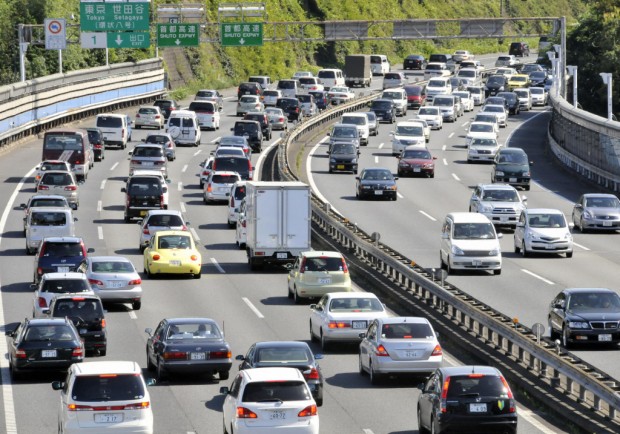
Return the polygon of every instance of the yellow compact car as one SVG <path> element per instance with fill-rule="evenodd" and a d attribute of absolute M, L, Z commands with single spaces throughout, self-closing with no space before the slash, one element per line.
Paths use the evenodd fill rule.
<path fill-rule="evenodd" d="M 347 265 L 345 260 L 341 253 L 337 252 L 317 251 L 302 252 L 288 274 L 288 294 L 289 298 L 293 298 L 296 304 L 300 304 L 303 299 L 314 298 L 319 298 L 328 293 L 335 292 L 348 292 L 352 291 L 351 280 Z"/>
<path fill-rule="evenodd" d="M 186 231 L 170 230 L 155 232 L 144 251 L 144 271 L 150 278 L 154 278 L 156 274 L 188 274 L 198 280 L 201 276 L 201 267 L 202 265 L 201 256 L 190 233 Z"/>
<path fill-rule="evenodd" d="M 531 82 L 529 76 L 525 74 L 515 74 L 510 77 L 508 81 L 508 86 L 511 92 L 514 88 L 522 88 L 529 87 Z"/>

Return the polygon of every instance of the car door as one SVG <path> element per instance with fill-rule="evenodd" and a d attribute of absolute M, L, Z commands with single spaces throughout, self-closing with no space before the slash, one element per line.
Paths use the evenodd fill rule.
<path fill-rule="evenodd" d="M 573 222 L 578 222 L 576 223 L 577 225 L 581 218 L 582 217 L 585 204 L 585 200 L 583 194 L 579 199 L 579 200 L 575 205 L 573 209 Z"/>
<path fill-rule="evenodd" d="M 150 355 L 150 359 L 151 363 L 157 365 L 157 360 L 158 356 L 161 352 L 163 347 L 164 331 L 166 325 L 164 321 L 160 322 L 152 336 L 147 340 L 148 354 Z"/>
<path fill-rule="evenodd" d="M 441 241 L 440 248 L 440 256 L 441 260 L 447 263 L 449 255 L 450 249 L 450 236 L 452 228 L 452 223 L 450 219 L 446 218 L 442 227 Z"/>
<path fill-rule="evenodd" d="M 301 256 L 296 259 L 296 260 L 293 266 L 289 272 L 288 279 L 288 283 L 289 293 L 292 293 L 297 279 L 299 274 L 299 270 L 302 258 Z"/>
<path fill-rule="evenodd" d="M 441 382 L 439 379 L 439 373 L 436 372 L 428 378 L 424 385 L 418 400 L 420 413 L 420 422 L 421 426 L 417 428 L 422 432 L 422 426 L 430 428 L 431 415 L 433 414 L 434 409 L 434 405 L 440 392 L 440 386 Z"/>
<path fill-rule="evenodd" d="M 564 319 L 567 300 L 566 294 L 562 292 L 556 296 L 556 297 L 551 303 L 549 315 L 550 327 L 551 327 L 558 332 L 562 331 L 562 326 Z"/>
<path fill-rule="evenodd" d="M 239 366 L 239 370 L 254 368 L 256 352 L 256 346 L 254 343 L 249 349 L 245 356 L 244 355 L 244 359 L 242 362 Z"/>
<path fill-rule="evenodd" d="M 370 365 L 370 360 L 374 345 L 373 343 L 376 339 L 378 325 L 376 320 L 370 324 L 365 335 L 365 336 L 360 343 L 360 360 L 363 366 L 367 369 Z"/>
<path fill-rule="evenodd" d="M 482 191 L 481 187 L 476 187 L 473 192 L 470 201 L 470 212 L 479 212 L 480 201 L 482 198 Z"/>
<path fill-rule="evenodd" d="M 322 326 L 328 323 L 327 316 L 327 305 L 329 300 L 328 295 L 324 295 L 315 306 L 311 311 L 311 318 L 312 332 L 314 336 L 320 336 L 320 331 Z"/>
<path fill-rule="evenodd" d="M 520 216 L 514 231 L 514 244 L 515 248 L 521 248 L 523 243 L 524 234 L 526 230 L 527 220 L 527 216 L 525 212 L 521 212 Z"/>
<path fill-rule="evenodd" d="M 228 393 L 225 397 L 222 410 L 223 412 L 223 421 L 227 431 L 232 433 L 232 426 L 233 420 L 236 414 L 238 401 L 240 396 L 241 383 L 243 378 L 241 373 L 238 373 L 231 385 Z"/>

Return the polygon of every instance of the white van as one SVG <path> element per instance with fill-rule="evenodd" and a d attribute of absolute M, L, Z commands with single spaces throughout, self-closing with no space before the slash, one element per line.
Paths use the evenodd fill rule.
<path fill-rule="evenodd" d="M 441 268 L 447 270 L 448 274 L 455 270 L 492 270 L 495 275 L 501 274 L 502 259 L 499 238 L 502 238 L 503 234 L 497 234 L 493 223 L 484 215 L 480 213 L 464 212 L 454 212 L 447 215 L 442 226 L 440 253 Z"/>
<path fill-rule="evenodd" d="M 184 145 L 199 146 L 201 139 L 201 131 L 197 116 L 195 112 L 187 110 L 176 110 L 171 112 L 166 125 L 166 132 L 170 134 L 176 145 Z"/>
<path fill-rule="evenodd" d="M 47 237 L 75 237 L 75 227 L 74 223 L 78 219 L 73 217 L 72 210 L 64 207 L 32 207 L 29 211 L 25 219 L 26 245 L 26 250 L 27 254 L 33 254 L 37 251 L 42 240 Z"/>
<path fill-rule="evenodd" d="M 429 103 L 433 102 L 435 96 L 442 94 L 452 94 L 452 87 L 450 83 L 450 79 L 446 77 L 434 77 L 429 80 L 426 87 L 426 92 L 427 96 L 426 98 L 426 102 Z"/>
<path fill-rule="evenodd" d="M 383 90 L 382 94 L 380 98 L 383 99 L 390 99 L 394 101 L 395 111 L 397 116 L 406 116 L 407 112 L 408 102 L 406 90 L 402 88 L 391 88 Z"/>
<path fill-rule="evenodd" d="M 343 73 L 341 69 L 323 69 L 318 72 L 318 77 L 321 81 L 324 86 L 324 90 L 328 91 L 335 86 L 345 86 L 345 81 Z"/>
<path fill-rule="evenodd" d="M 384 75 L 385 73 L 390 71 L 390 64 L 388 59 L 386 55 L 371 55 L 370 57 L 371 67 L 371 71 L 373 75 Z"/>
<path fill-rule="evenodd" d="M 101 130 L 103 137 L 104 146 L 118 146 L 122 149 L 126 148 L 128 142 L 131 140 L 130 125 L 128 125 L 128 116 L 121 114 L 117 114 L 106 113 L 97 115 L 95 126 Z"/>

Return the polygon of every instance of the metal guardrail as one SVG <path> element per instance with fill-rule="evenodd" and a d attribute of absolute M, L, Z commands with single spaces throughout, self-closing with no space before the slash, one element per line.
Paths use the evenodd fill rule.
<path fill-rule="evenodd" d="M 374 241 L 372 236 L 360 230 L 345 217 L 331 210 L 330 204 L 324 202 L 312 193 L 312 219 L 333 241 L 391 280 L 405 297 L 424 300 L 432 306 L 455 326 L 465 330 L 496 351 L 510 358 L 529 371 L 537 373 L 538 378 L 552 388 L 579 402 L 586 410 L 596 412 L 610 422 L 616 432 L 620 429 L 620 419 L 617 414 L 620 407 L 620 382 L 572 354 L 560 348 L 548 338 L 541 338 L 540 343 L 532 330 L 470 296 L 447 282 L 437 280 L 432 274 L 398 252 L 381 243 Z M 278 149 L 278 169 L 282 180 L 298 180 L 290 166 L 288 158 L 288 147 L 302 135 L 331 121 L 348 111 L 356 111 L 365 107 L 377 94 L 359 97 L 348 104 L 334 107 L 301 123 L 284 138 Z"/>

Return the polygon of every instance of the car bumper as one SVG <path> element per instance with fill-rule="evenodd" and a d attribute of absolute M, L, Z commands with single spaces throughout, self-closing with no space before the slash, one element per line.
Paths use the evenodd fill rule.
<path fill-rule="evenodd" d="M 611 330 L 585 330 L 569 329 L 569 341 L 575 343 L 608 344 L 615 344 L 620 343 L 620 332 L 611 333 Z"/>
<path fill-rule="evenodd" d="M 298 282 L 294 285 L 296 285 L 297 292 L 299 297 L 306 298 L 310 298 L 321 297 L 327 293 L 338 292 L 348 292 L 352 291 L 351 282 L 344 283 L 340 284 L 324 285 L 305 285 L 302 283 Z"/>
<path fill-rule="evenodd" d="M 454 256 L 450 256 L 450 266 L 452 269 L 469 270 L 500 270 L 502 263 L 500 256 L 468 257 L 470 256 Z"/>
<path fill-rule="evenodd" d="M 526 247 L 529 252 L 536 253 L 546 254 L 565 253 L 572 252 L 573 250 L 572 242 L 567 241 L 555 242 L 548 242 L 540 241 L 526 240 Z"/>
<path fill-rule="evenodd" d="M 256 419 L 234 419 L 233 424 L 234 434 L 275 434 L 279 433 L 286 434 L 319 434 L 319 420 L 318 416 L 312 416 L 314 417 L 303 418 L 308 420 L 297 422 L 290 423 L 285 426 L 256 426 Z"/>
<path fill-rule="evenodd" d="M 323 338 L 329 341 L 348 342 L 360 342 L 361 340 L 359 334 L 365 332 L 367 327 L 362 328 L 357 328 L 335 329 L 328 329 L 330 328 L 323 329 Z M 367 325 L 368 321 L 360 320 L 359 322 Z"/>
<path fill-rule="evenodd" d="M 230 192 L 229 191 L 227 192 L 207 192 L 203 195 L 207 201 L 228 201 L 230 196 Z"/>
<path fill-rule="evenodd" d="M 398 168 L 398 172 L 402 175 L 409 175 L 414 176 L 421 175 L 428 176 L 434 174 L 434 169 L 415 167 L 410 167 L 412 166 L 405 167 L 399 166 Z"/>
<path fill-rule="evenodd" d="M 96 332 L 88 331 L 82 332 L 78 326 L 76 326 L 83 341 L 85 350 L 88 351 L 100 350 L 101 349 L 105 350 L 107 346 L 107 335 L 105 331 L 94 331 Z"/>
<path fill-rule="evenodd" d="M 161 122 L 157 121 L 153 121 L 145 120 L 138 121 L 136 118 L 135 123 L 135 127 L 154 127 L 161 128 L 162 126 Z"/>
<path fill-rule="evenodd" d="M 369 190 L 360 190 L 360 198 L 375 198 L 379 199 L 388 198 L 393 199 L 397 197 L 397 192 L 394 190 L 373 190 L 367 189 Z"/>
<path fill-rule="evenodd" d="M 427 360 L 395 361 L 388 357 L 375 357 L 372 361 L 375 372 L 382 374 L 425 374 L 430 373 L 441 367 L 443 356 L 432 356 Z"/>
<path fill-rule="evenodd" d="M 510 176 L 494 176 L 494 182 L 499 183 L 505 183 L 514 186 L 530 186 L 530 177 Z"/>
<path fill-rule="evenodd" d="M 75 358 L 65 360 L 33 360 L 13 359 L 13 367 L 18 371 L 65 371 L 74 363 L 79 363 L 83 361 L 83 358 Z"/>
<path fill-rule="evenodd" d="M 148 268 L 151 273 L 160 274 L 158 273 L 171 274 L 200 274 L 202 265 L 199 263 L 195 263 L 183 262 L 178 266 L 161 263 L 153 262 L 148 262 Z"/>
<path fill-rule="evenodd" d="M 110 289 L 98 289 L 93 287 L 94 292 L 100 297 L 103 302 L 129 302 L 138 301 L 142 298 L 143 291 L 141 287 L 137 287 L 129 289 L 122 289 L 118 288 Z"/>
<path fill-rule="evenodd" d="M 224 371 L 228 372 L 232 366 L 232 362 L 229 358 L 228 361 L 219 362 L 206 361 L 202 362 L 194 361 L 166 361 L 163 365 L 165 371 L 172 373 L 187 373 L 200 374 L 202 373 L 207 374 L 209 373 L 214 374 L 220 371 Z"/>
<path fill-rule="evenodd" d="M 469 154 L 468 152 L 467 159 L 469 161 L 488 161 L 490 162 L 494 160 L 495 156 L 495 154 Z"/>
<path fill-rule="evenodd" d="M 515 413 L 509 415 L 487 416 L 472 415 L 474 416 L 446 414 L 442 413 L 438 417 L 438 424 L 442 432 L 455 431 L 461 433 L 475 434 L 498 433 L 505 432 L 516 433 L 517 429 L 517 414 Z"/>
<path fill-rule="evenodd" d="M 583 219 L 583 228 L 587 230 L 592 230 L 609 231 L 620 230 L 620 220 L 603 220 L 591 219 L 589 220 Z"/>
<path fill-rule="evenodd" d="M 358 169 L 358 164 L 356 163 L 346 163 L 339 162 L 335 163 L 330 163 L 330 170 L 333 171 L 351 171 L 356 172 Z"/>
<path fill-rule="evenodd" d="M 118 434 L 153 434 L 153 416 L 151 411 L 145 411 L 143 416 L 138 420 L 132 420 L 134 418 L 126 417 L 124 423 L 108 424 L 104 427 L 99 423 L 92 422 L 88 424 L 86 424 L 77 420 L 77 415 L 68 420 L 64 426 L 62 432 L 65 434 L 73 434 L 96 433 L 102 432 L 103 427 L 105 432 L 109 431 Z"/>

